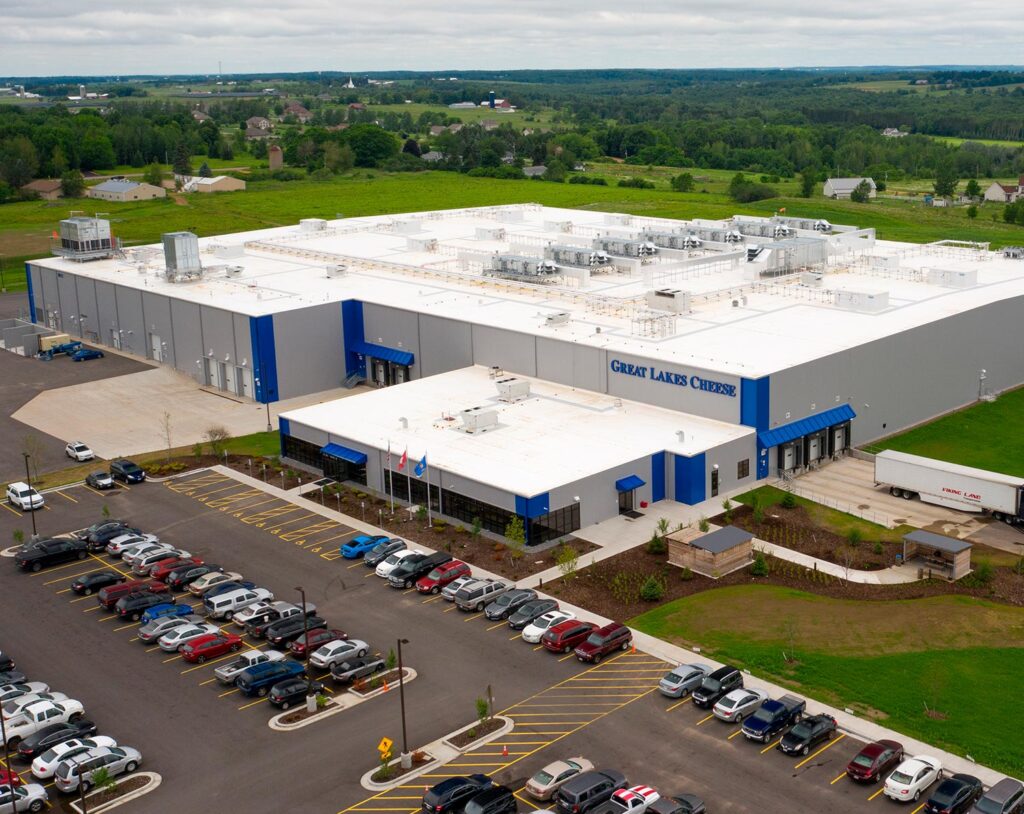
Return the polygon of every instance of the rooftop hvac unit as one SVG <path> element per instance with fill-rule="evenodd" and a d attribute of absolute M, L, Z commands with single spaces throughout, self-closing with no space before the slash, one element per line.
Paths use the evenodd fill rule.
<path fill-rule="evenodd" d="M 930 284 L 951 288 L 968 288 L 977 285 L 977 269 L 966 270 L 938 269 L 926 269 L 925 276 L 925 281 Z"/>
<path fill-rule="evenodd" d="M 1024 259 L 1024 247 L 1016 246 L 1008 246 L 1003 248 L 1002 253 L 1004 258 L 1011 259 Z"/>
<path fill-rule="evenodd" d="M 325 267 L 327 278 L 338 278 L 344 276 L 347 272 L 347 266 L 339 264 L 330 264 Z"/>
<path fill-rule="evenodd" d="M 60 245 L 53 248 L 54 254 L 73 260 L 80 261 L 108 258 L 113 254 L 117 247 L 111 235 L 109 220 L 79 216 L 60 221 Z"/>
<path fill-rule="evenodd" d="M 547 232 L 568 233 L 572 231 L 572 221 L 566 220 L 562 221 L 545 221 L 543 224 L 543 229 Z"/>
<path fill-rule="evenodd" d="M 183 231 L 162 234 L 162 238 L 167 276 L 173 281 L 198 277 L 202 274 L 202 269 L 199 252 L 198 237 L 190 232 Z"/>
<path fill-rule="evenodd" d="M 628 226 L 632 223 L 633 218 L 630 214 L 606 213 L 603 220 L 604 224 L 609 225 Z"/>
<path fill-rule="evenodd" d="M 507 233 L 505 229 L 501 227 L 477 227 L 475 230 L 475 239 L 481 241 L 505 241 Z"/>
<path fill-rule="evenodd" d="M 743 242 L 743 234 L 735 230 L 731 230 L 726 232 L 723 238 L 725 243 L 739 243 Z"/>
<path fill-rule="evenodd" d="M 530 394 L 530 382 L 526 380 L 513 377 L 500 379 L 495 382 L 499 396 L 499 400 L 509 403 L 513 403 L 528 398 Z"/>
<path fill-rule="evenodd" d="M 319 218 L 308 218 L 299 220 L 300 232 L 315 232 L 324 231 L 327 225 L 327 221 Z"/>
<path fill-rule="evenodd" d="M 811 287 L 821 287 L 823 280 L 823 274 L 816 272 L 804 272 L 801 274 L 800 281 L 801 285 Z"/>
<path fill-rule="evenodd" d="M 245 245 L 237 244 L 235 245 L 218 245 L 214 251 L 215 256 L 222 259 L 233 259 L 245 256 Z"/>
<path fill-rule="evenodd" d="M 462 423 L 461 429 L 465 432 L 470 434 L 486 432 L 497 427 L 498 423 L 497 411 L 486 407 L 476 407 L 463 410 L 459 413 Z"/>
<path fill-rule="evenodd" d="M 835 295 L 835 306 L 842 308 L 863 313 L 876 313 L 888 309 L 888 292 L 883 290 L 872 291 L 862 290 L 836 290 Z"/>
<path fill-rule="evenodd" d="M 394 232 L 398 234 L 416 234 L 422 231 L 422 227 L 419 220 L 407 219 L 409 220 L 398 220 L 394 222 L 393 227 Z"/>
<path fill-rule="evenodd" d="M 825 233 L 831 233 L 832 229 L 832 224 L 828 221 L 823 219 L 815 220 L 813 227 L 814 231 Z"/>
<path fill-rule="evenodd" d="M 661 289 L 647 292 L 646 297 L 647 306 L 654 310 L 667 311 L 679 314 L 690 312 L 690 293 L 686 291 L 673 289 Z"/>
<path fill-rule="evenodd" d="M 226 276 L 232 278 L 236 278 L 241 276 L 244 271 L 244 267 L 235 265 L 231 265 L 226 267 Z"/>
<path fill-rule="evenodd" d="M 558 313 L 548 314 L 545 318 L 545 325 L 550 327 L 555 326 L 568 324 L 570 320 L 570 316 L 569 312 L 556 312 Z"/>
<path fill-rule="evenodd" d="M 773 235 L 776 239 L 789 237 L 791 232 L 790 228 L 784 224 L 776 224 L 773 230 Z"/>
<path fill-rule="evenodd" d="M 434 253 L 438 251 L 438 239 L 430 237 L 421 237 L 407 236 L 406 240 L 407 248 L 411 251 Z"/>

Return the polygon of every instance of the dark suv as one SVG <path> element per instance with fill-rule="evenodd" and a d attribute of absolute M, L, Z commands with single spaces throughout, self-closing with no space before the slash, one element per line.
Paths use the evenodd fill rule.
<path fill-rule="evenodd" d="M 461 809 L 473 797 L 481 791 L 488 788 L 492 785 L 491 777 L 481 774 L 453 777 L 440 782 L 427 790 L 422 799 L 422 809 L 425 814 L 445 814 Z"/>
<path fill-rule="evenodd" d="M 711 708 L 721 698 L 731 691 L 743 687 L 743 680 L 741 672 L 736 668 L 728 665 L 720 668 L 707 675 L 703 680 L 700 686 L 692 692 L 692 703 L 703 708 Z"/>
<path fill-rule="evenodd" d="M 130 593 L 118 599 L 115 605 L 115 610 L 120 617 L 139 622 L 144 611 L 156 605 L 167 603 L 166 595 L 149 592 L 139 592 L 137 593 Z"/>
<path fill-rule="evenodd" d="M 463 810 L 463 814 L 514 814 L 517 810 L 516 799 L 511 789 L 500 785 L 495 785 L 479 792 L 468 800 Z"/>
<path fill-rule="evenodd" d="M 401 561 L 388 575 L 389 586 L 396 588 L 412 588 L 419 579 L 427 575 L 435 568 L 451 561 L 453 557 L 449 554 L 441 552 L 423 556 L 412 555 Z"/>
<path fill-rule="evenodd" d="M 582 662 L 589 662 L 598 663 L 605 656 L 618 649 L 625 650 L 629 647 L 632 640 L 632 634 L 628 627 L 620 623 L 613 622 L 592 632 L 587 638 L 575 648 L 575 655 Z"/>
<path fill-rule="evenodd" d="M 134 462 L 124 459 L 119 459 L 110 462 L 110 474 L 112 478 L 128 483 L 140 483 L 146 479 L 146 472 Z"/>
<path fill-rule="evenodd" d="M 19 550 L 15 556 L 17 566 L 23 570 L 39 571 L 45 566 L 68 562 L 74 560 L 85 560 L 88 556 L 88 550 L 85 542 L 75 539 L 61 538 L 40 541 L 33 543 L 31 547 Z"/>
<path fill-rule="evenodd" d="M 555 807 L 560 814 L 582 814 L 608 800 L 615 791 L 625 788 L 627 784 L 626 778 L 619 772 L 613 770 L 586 771 L 572 778 L 558 789 L 554 797 Z"/>

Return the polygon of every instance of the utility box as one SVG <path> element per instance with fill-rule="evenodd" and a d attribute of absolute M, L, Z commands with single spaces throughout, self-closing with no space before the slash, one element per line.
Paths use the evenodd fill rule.
<path fill-rule="evenodd" d="M 530 394 L 530 381 L 514 377 L 500 379 L 495 382 L 500 401 L 512 403 L 528 398 Z"/>
<path fill-rule="evenodd" d="M 319 218 L 307 218 L 299 220 L 300 231 L 305 233 L 325 231 L 327 225 L 327 221 Z"/>
<path fill-rule="evenodd" d="M 495 410 L 483 407 L 467 408 L 459 413 L 462 423 L 461 429 L 465 432 L 471 434 L 485 432 L 498 426 L 497 412 Z"/>
<path fill-rule="evenodd" d="M 647 292 L 646 297 L 647 306 L 652 309 L 680 314 L 688 313 L 690 309 L 690 292 L 674 289 L 660 289 Z"/>
<path fill-rule="evenodd" d="M 183 231 L 163 234 L 162 239 L 168 278 L 183 278 L 200 276 L 202 270 L 197 236 L 190 232 Z"/>
<path fill-rule="evenodd" d="M 926 270 L 925 279 L 927 283 L 949 288 L 969 288 L 977 285 L 977 269 L 960 270 L 952 269 L 932 269 Z"/>
<path fill-rule="evenodd" d="M 888 291 L 882 290 L 836 290 L 834 303 L 838 308 L 864 313 L 878 313 L 888 308 Z"/>
<path fill-rule="evenodd" d="M 54 254 L 78 261 L 109 258 L 117 248 L 111 234 L 109 221 L 97 218 L 78 216 L 62 220 L 59 227 L 60 245 L 53 248 Z"/>

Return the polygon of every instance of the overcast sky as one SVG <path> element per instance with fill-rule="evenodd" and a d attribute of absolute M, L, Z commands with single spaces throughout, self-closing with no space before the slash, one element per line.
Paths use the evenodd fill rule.
<path fill-rule="evenodd" d="M 1007 0 L 707 0 L 504 0 L 370 0 L 61 0 L 0 0 L 0 75 L 216 73 L 221 60 L 225 73 L 322 70 L 352 71 L 634 67 L 673 68 L 821 65 L 1007 64 L 1024 62 L 1020 33 L 1024 25 L 1024 3 Z"/>

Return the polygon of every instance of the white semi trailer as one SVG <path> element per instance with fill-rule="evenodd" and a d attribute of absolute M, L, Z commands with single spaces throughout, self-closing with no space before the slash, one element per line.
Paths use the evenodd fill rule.
<path fill-rule="evenodd" d="M 1011 524 L 1024 523 L 1024 479 L 891 450 L 887 450 L 875 456 L 875 484 L 888 486 L 891 494 L 909 499 L 916 496 L 925 502 L 969 512 L 990 512 L 993 517 Z"/>

